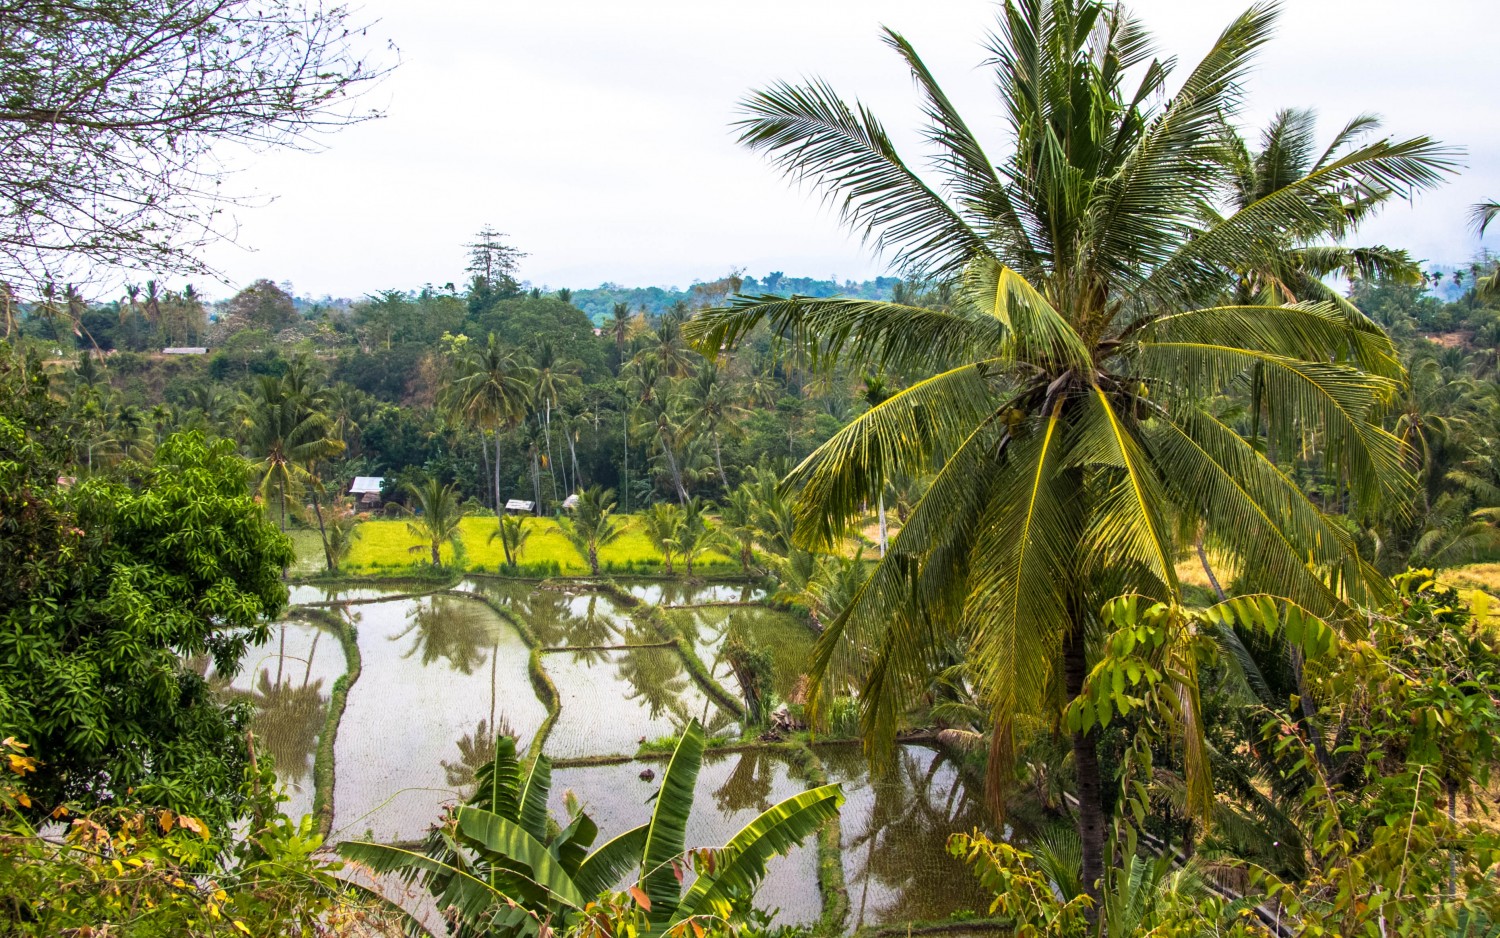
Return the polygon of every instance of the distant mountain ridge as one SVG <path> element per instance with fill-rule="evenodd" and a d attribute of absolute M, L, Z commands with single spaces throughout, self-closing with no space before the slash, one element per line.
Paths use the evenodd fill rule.
<path fill-rule="evenodd" d="M 698 281 L 684 289 L 673 287 L 630 287 L 608 282 L 595 288 L 572 290 L 571 302 L 597 323 L 612 315 L 614 303 L 626 302 L 633 313 L 643 308 L 650 313 L 660 313 L 680 302 L 692 305 L 706 293 L 705 289 L 720 286 L 721 281 Z M 745 276 L 738 292 L 748 294 L 771 293 L 826 297 L 838 295 L 867 299 L 888 300 L 900 278 L 882 277 L 861 281 L 790 277 L 776 270 L 761 278 Z"/>

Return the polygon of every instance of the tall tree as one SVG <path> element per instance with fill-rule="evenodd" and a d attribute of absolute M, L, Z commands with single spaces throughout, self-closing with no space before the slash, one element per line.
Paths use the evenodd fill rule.
<path fill-rule="evenodd" d="M 430 549 L 431 564 L 436 567 L 441 565 L 440 549 L 443 544 L 457 545 L 463 513 L 456 485 L 444 485 L 436 478 L 429 478 L 419 483 L 409 483 L 408 490 L 417 501 L 418 510 L 407 525 L 410 533 L 424 542 L 409 549 L 414 553 Z"/>
<path fill-rule="evenodd" d="M 131 3 L 28 3 L 0 9 L 0 47 L 15 50 L 0 65 L 0 279 L 23 285 L 69 275 L 70 268 L 127 264 L 157 270 L 206 270 L 195 250 L 230 233 L 219 217 L 225 206 L 221 144 L 260 149 L 288 144 L 377 114 L 352 108 L 354 96 L 385 73 L 358 48 L 366 36 L 344 7 L 288 2 L 267 5 L 246 0 L 143 0 Z"/>
<path fill-rule="evenodd" d="M 617 540 L 624 530 L 622 521 L 612 517 L 615 506 L 614 491 L 594 486 L 579 492 L 579 499 L 571 518 L 561 518 L 562 529 L 569 541 L 584 557 L 590 567 L 591 575 L 598 576 L 600 572 L 598 551 Z"/>
<path fill-rule="evenodd" d="M 501 488 L 502 431 L 517 425 L 525 417 L 531 388 L 531 372 L 491 333 L 482 346 L 466 343 L 456 350 L 451 366 L 453 377 L 440 399 L 448 409 L 482 431 L 487 430 L 493 434 L 494 454 L 492 466 L 492 486 L 497 522 L 503 517 L 505 500 Z"/>
<path fill-rule="evenodd" d="M 273 492 L 282 530 L 286 529 L 288 496 L 297 493 L 310 478 L 307 466 L 343 450 L 343 443 L 332 434 L 332 422 L 320 407 L 320 400 L 303 385 L 297 372 L 293 371 L 281 378 L 264 375 L 244 403 L 247 449 L 258 461 L 255 465 L 258 492 L 269 511 Z"/>
<path fill-rule="evenodd" d="M 1386 335 L 1354 310 L 1334 305 L 1224 305 L 1236 272 L 1270 260 L 1335 198 L 1358 199 L 1363 188 L 1415 193 L 1453 169 L 1453 154 L 1427 138 L 1366 143 L 1245 207 L 1231 208 L 1234 176 L 1223 141 L 1254 54 L 1270 38 L 1276 8 L 1257 4 L 1232 23 L 1173 88 L 1174 60 L 1156 58 L 1143 25 L 1106 0 L 1010 0 L 989 47 L 1013 149 L 1003 160 L 990 159 L 908 41 L 888 30 L 884 39 L 907 64 L 920 92 L 942 185 L 932 187 L 904 162 L 874 115 L 819 81 L 776 85 L 747 99 L 741 141 L 833 196 L 851 226 L 891 253 L 907 272 L 958 284 L 949 310 L 842 299 L 751 297 L 703 314 L 687 328 L 701 350 L 716 353 L 764 321 L 820 363 L 922 376 L 821 445 L 785 482 L 797 495 L 797 536 L 804 546 L 831 546 L 884 479 L 901 471 L 937 473 L 885 559 L 820 641 L 813 665 L 816 704 L 847 679 L 860 688 L 861 728 L 876 749 L 888 748 L 902 718 L 948 661 L 947 649 L 966 646 L 992 720 L 989 791 L 1000 805 L 1013 757 L 1015 720 L 1025 712 L 1057 715 L 1057 702 L 1079 695 L 1090 666 L 1087 637 L 1105 600 L 1127 591 L 1173 601 L 1181 594 L 1174 567 L 1178 519 L 1200 517 L 1245 580 L 1328 612 L 1384 589 L 1345 533 L 1204 403 L 1214 393 L 1245 390 L 1256 369 L 1279 438 L 1309 426 L 1325 433 L 1325 462 L 1365 505 L 1400 497 L 1410 483 L 1399 441 L 1378 424 L 1402 372 Z M 1085 885 L 1095 896 L 1103 869 L 1105 813 L 1095 733 L 1073 734 Z M 1189 762 L 1189 774 L 1203 784 L 1205 766 Z"/>

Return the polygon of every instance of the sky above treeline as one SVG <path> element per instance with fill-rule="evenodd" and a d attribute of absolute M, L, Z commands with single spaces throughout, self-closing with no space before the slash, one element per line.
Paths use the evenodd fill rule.
<path fill-rule="evenodd" d="M 237 209 L 238 246 L 217 246 L 206 256 L 231 282 L 207 290 L 217 296 L 260 277 L 291 282 L 298 294 L 349 296 L 463 280 L 464 244 L 482 225 L 493 225 L 526 253 L 520 275 L 537 286 L 687 285 L 731 270 L 860 280 L 887 272 L 887 264 L 841 228 L 835 214 L 733 141 L 738 104 L 748 92 L 777 80 L 816 75 L 873 107 L 910 163 L 922 163 L 918 103 L 903 64 L 878 38 L 884 24 L 911 40 L 993 156 L 1005 152 L 1005 136 L 982 45 L 998 8 L 989 0 L 767 0 L 751 5 L 685 0 L 565 0 L 553 3 L 512 0 L 367 0 L 360 8 L 378 58 L 386 38 L 398 45 L 401 64 L 367 99 L 389 116 L 336 133 L 319 149 L 230 158 L 238 169 L 229 187 L 271 203 Z M 1278 32 L 1249 84 L 1244 123 L 1254 129 L 1283 107 L 1315 107 L 1326 137 L 1355 113 L 1378 112 L 1396 137 L 1426 134 L 1465 149 L 1463 173 L 1437 191 L 1392 207 L 1365 228 L 1360 241 L 1403 247 L 1434 263 L 1463 263 L 1481 247 L 1466 218 L 1471 203 L 1500 197 L 1500 129 L 1491 64 L 1494 0 L 1286 0 Z M 1242 0 L 1139 0 L 1131 5 L 1185 72 L 1245 4 Z"/>

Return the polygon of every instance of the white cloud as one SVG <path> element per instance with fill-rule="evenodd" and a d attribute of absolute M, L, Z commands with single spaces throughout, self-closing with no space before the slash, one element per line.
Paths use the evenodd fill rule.
<path fill-rule="evenodd" d="M 300 293 L 348 295 L 461 279 L 464 241 L 484 223 L 493 223 L 529 254 L 522 275 L 541 285 L 585 287 L 607 280 L 631 284 L 683 284 L 738 266 L 806 275 L 871 276 L 884 270 L 812 195 L 789 186 L 760 159 L 732 143 L 736 102 L 751 88 L 815 73 L 871 104 L 908 154 L 920 157 L 914 96 L 901 64 L 878 40 L 878 27 L 887 23 L 910 38 L 977 130 L 998 150 L 1004 138 L 980 49 L 996 8 L 985 0 L 930 0 L 922 3 L 849 0 L 773 0 L 750 6 L 717 2 L 404 2 L 376 0 L 363 13 L 402 48 L 403 65 L 371 96 L 390 117 L 341 132 L 320 153 L 280 152 L 258 157 L 233 182 L 239 188 L 277 197 L 271 205 L 238 212 L 242 248 L 217 247 L 208 258 L 241 284 L 261 276 L 293 281 Z M 1403 246 L 1434 260 L 1460 260 L 1477 247 L 1464 218 L 1469 203 L 1500 196 L 1499 123 L 1487 92 L 1491 4 L 1475 0 L 1431 0 L 1418 11 L 1392 0 L 1293 0 L 1251 86 L 1248 116 L 1255 124 L 1281 106 L 1314 106 L 1329 129 L 1359 111 L 1380 111 L 1396 135 L 1428 134 L 1469 149 L 1464 176 L 1411 207 L 1395 206 L 1367 229 L 1364 239 Z M 1243 6 L 1242 0 L 1139 0 L 1132 6 L 1159 37 L 1163 49 L 1190 63 Z"/>

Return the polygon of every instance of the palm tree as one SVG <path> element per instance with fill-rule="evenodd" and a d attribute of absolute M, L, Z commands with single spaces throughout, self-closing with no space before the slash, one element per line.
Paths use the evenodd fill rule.
<path fill-rule="evenodd" d="M 443 543 L 452 544 L 456 550 L 459 544 L 460 526 L 463 515 L 456 484 L 444 485 L 436 478 L 429 478 L 420 484 L 408 483 L 407 489 L 417 500 L 420 510 L 407 525 L 409 532 L 424 543 L 409 548 L 413 554 L 429 547 L 433 566 L 441 566 L 440 548 Z"/>
<path fill-rule="evenodd" d="M 1496 264 L 1487 275 L 1476 276 L 1474 284 L 1475 300 L 1482 301 L 1500 298 L 1500 264 Z M 1500 215 L 1500 202 L 1489 201 L 1473 206 L 1471 217 L 1477 234 L 1483 235 L 1492 221 Z"/>
<path fill-rule="evenodd" d="M 608 324 L 608 332 L 614 339 L 617 355 L 623 356 L 624 348 L 631 330 L 631 315 L 628 302 L 614 302 L 612 316 Z"/>
<path fill-rule="evenodd" d="M 524 552 L 526 542 L 532 533 L 531 528 L 527 527 L 523 518 L 518 516 L 507 515 L 500 518 L 498 530 L 490 533 L 489 541 L 493 542 L 497 538 L 501 540 L 507 566 L 513 571 L 517 568 L 518 563 Z"/>
<path fill-rule="evenodd" d="M 755 493 L 749 483 L 743 483 L 730 493 L 720 509 L 720 530 L 728 541 L 734 545 L 744 574 L 748 576 L 751 572 L 754 546 L 757 536 Z"/>
<path fill-rule="evenodd" d="M 1324 281 L 1330 275 L 1411 283 L 1421 282 L 1420 266 L 1404 251 L 1381 246 L 1352 247 L 1339 243 L 1386 202 L 1402 193 L 1396 186 L 1366 185 L 1357 194 L 1341 192 L 1336 183 L 1308 193 L 1323 204 L 1313 201 L 1282 239 L 1282 244 L 1238 260 L 1231 295 L 1235 303 L 1273 305 L 1308 300 L 1339 302 L 1343 298 Z M 1380 129 L 1379 119 L 1363 114 L 1346 123 L 1321 152 L 1316 145 L 1316 112 L 1303 109 L 1286 109 L 1277 113 L 1261 134 L 1259 150 L 1253 151 L 1237 134 L 1230 138 L 1230 164 L 1233 175 L 1229 201 L 1230 210 L 1243 210 L 1272 197 L 1290 183 L 1316 178 L 1356 148 L 1358 141 Z"/>
<path fill-rule="evenodd" d="M 664 502 L 655 504 L 642 515 L 643 521 L 648 539 L 663 555 L 665 572 L 669 577 L 674 572 L 672 559 L 680 532 L 685 520 L 683 507 Z"/>
<path fill-rule="evenodd" d="M 1332 304 L 1225 305 L 1239 271 L 1258 267 L 1366 190 L 1412 192 L 1431 186 L 1453 167 L 1452 153 L 1426 138 L 1368 143 L 1238 209 L 1212 211 L 1232 201 L 1235 168 L 1223 141 L 1254 53 L 1270 38 L 1276 8 L 1258 4 L 1234 21 L 1172 92 L 1173 60 L 1155 59 L 1144 27 L 1107 0 L 1010 0 L 990 46 L 1013 151 L 991 160 L 907 40 L 887 30 L 886 41 L 904 60 L 921 92 L 942 183 L 934 188 L 906 164 L 868 108 L 844 103 L 826 83 L 779 84 L 748 99 L 741 140 L 792 176 L 816 184 L 842 207 L 846 222 L 884 248 L 909 275 L 955 283 L 952 308 L 938 309 L 847 299 L 749 297 L 701 314 L 687 329 L 700 351 L 716 354 L 764 321 L 821 365 L 893 371 L 920 379 L 855 420 L 806 459 L 784 483 L 797 495 L 796 533 L 803 546 L 831 547 L 886 477 L 935 471 L 931 485 L 858 596 L 821 637 L 813 664 L 815 710 L 844 681 L 858 685 L 862 730 L 874 751 L 889 750 L 904 712 L 918 704 L 956 637 L 967 645 L 991 719 L 989 792 L 998 809 L 1013 765 L 1015 719 L 1028 712 L 1056 716 L 1058 703 L 1079 695 L 1090 664 L 1087 638 L 1105 599 L 1128 591 L 1173 601 L 1181 595 L 1173 563 L 1181 519 L 1200 518 L 1246 580 L 1314 608 L 1333 610 L 1383 591 L 1379 576 L 1359 559 L 1351 538 L 1204 403 L 1215 393 L 1244 392 L 1254 371 L 1277 438 L 1289 440 L 1295 427 L 1323 430 L 1326 466 L 1367 506 L 1398 498 L 1410 484 L 1399 441 L 1378 424 L 1402 372 L 1388 337 L 1355 310 Z M 1105 816 L 1095 735 L 1073 734 L 1084 882 L 1095 895 L 1103 870 Z"/>
<path fill-rule="evenodd" d="M 544 339 L 539 345 L 533 359 L 531 374 L 533 382 L 532 393 L 533 405 L 542 419 L 546 447 L 547 461 L 551 475 L 554 499 L 558 493 L 550 432 L 552 412 L 558 405 L 564 392 L 579 385 L 581 381 L 577 374 L 582 363 L 572 360 L 559 359 L 551 342 Z"/>
<path fill-rule="evenodd" d="M 839 785 L 822 786 L 787 798 L 761 813 L 723 846 L 712 851 L 713 863 L 703 864 L 689 886 L 681 874 L 688 859 L 686 833 L 705 745 L 704 729 L 695 720 L 686 728 L 664 772 L 649 822 L 618 835 L 590 853 L 598 827 L 576 808 L 566 823 L 552 822 L 547 812 L 552 770 L 546 757 L 538 757 L 527 771 L 516 758 L 513 738 L 499 738 L 494 761 L 479 770 L 476 797 L 456 809 L 429 841 L 425 852 L 366 842 L 344 842 L 339 853 L 380 873 L 397 872 L 409 881 L 420 876 L 442 912 L 453 917 L 463 935 L 534 933 L 533 923 L 577 923 L 592 899 L 628 875 L 646 921 L 645 934 L 683 934 L 717 921 L 728 903 L 750 900 L 766 875 L 769 859 L 785 854 L 837 813 L 845 798 Z"/>
<path fill-rule="evenodd" d="M 749 412 L 740 405 L 733 387 L 712 360 L 704 363 L 689 384 L 689 410 L 686 427 L 691 433 L 708 437 L 713 445 L 714 461 L 721 487 L 727 492 L 730 485 L 723 465 L 721 447 L 723 434 L 739 435 L 743 433 L 739 423 Z"/>
<path fill-rule="evenodd" d="M 622 521 L 611 517 L 615 504 L 613 490 L 606 490 L 598 486 L 593 486 L 581 492 L 571 519 L 561 519 L 562 529 L 569 542 L 584 556 L 590 567 L 591 575 L 598 577 L 600 571 L 599 566 L 598 551 L 618 539 L 624 530 Z"/>
<path fill-rule="evenodd" d="M 686 575 L 691 579 L 695 561 L 704 554 L 717 548 L 721 542 L 718 529 L 711 524 L 707 516 L 711 506 L 701 498 L 693 497 L 683 507 L 682 522 L 672 543 L 683 559 Z"/>
<path fill-rule="evenodd" d="M 517 425 L 526 416 L 532 378 L 530 370 L 518 362 L 513 353 L 502 345 L 492 332 L 483 346 L 465 346 L 453 365 L 454 379 L 443 394 L 443 402 L 451 412 L 462 417 L 478 428 L 491 431 L 495 437 L 492 482 L 497 525 L 505 513 L 500 481 L 501 443 L 502 431 Z"/>
<path fill-rule="evenodd" d="M 318 396 L 310 393 L 295 371 L 284 377 L 262 376 L 243 406 L 245 410 L 246 445 L 250 453 L 259 459 L 255 466 L 260 498 L 270 508 L 270 492 L 275 489 L 282 530 L 286 530 L 288 494 L 296 491 L 311 478 L 306 466 L 342 451 L 344 445 L 332 432 L 331 421 L 321 409 Z"/>

